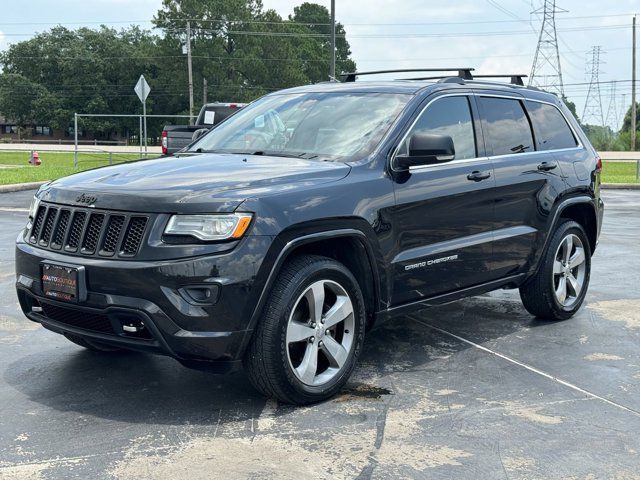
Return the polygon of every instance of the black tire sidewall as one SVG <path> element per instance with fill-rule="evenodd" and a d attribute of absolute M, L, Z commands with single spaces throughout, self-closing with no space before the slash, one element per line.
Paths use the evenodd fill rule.
<path fill-rule="evenodd" d="M 360 288 L 356 280 L 347 268 L 335 261 L 329 259 L 315 262 L 300 271 L 288 289 L 282 305 L 284 306 L 279 314 L 280 320 L 277 332 L 278 349 L 281 366 L 280 370 L 287 385 L 295 392 L 296 396 L 303 396 L 307 401 L 320 400 L 332 396 L 344 385 L 352 373 L 363 344 L 366 320 L 364 302 Z M 309 286 L 319 280 L 330 280 L 336 282 L 344 288 L 350 297 L 354 310 L 354 344 L 341 372 L 328 382 L 319 386 L 308 386 L 301 382 L 294 373 L 288 359 L 286 340 L 286 332 L 289 318 L 296 301 Z"/>

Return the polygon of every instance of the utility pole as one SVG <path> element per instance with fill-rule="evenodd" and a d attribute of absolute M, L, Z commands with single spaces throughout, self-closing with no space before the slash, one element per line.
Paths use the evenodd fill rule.
<path fill-rule="evenodd" d="M 191 30 L 190 21 L 187 21 L 187 40 L 186 44 L 187 48 L 188 75 L 189 91 L 189 113 L 190 117 L 189 122 L 190 126 L 192 124 L 193 118 L 192 120 L 194 106 L 193 91 L 193 84 L 192 65 L 191 42 Z"/>
<path fill-rule="evenodd" d="M 590 52 L 591 59 L 587 61 L 587 66 L 590 67 L 590 80 L 586 99 L 582 117 L 582 123 L 586 125 L 591 118 L 595 119 L 598 125 L 604 126 L 605 122 L 603 112 L 599 78 L 601 59 L 600 61 L 601 46 L 593 46 Z"/>
<path fill-rule="evenodd" d="M 207 103 L 208 91 L 207 79 L 205 78 L 203 78 L 203 104 L 205 104 Z"/>
<path fill-rule="evenodd" d="M 330 47 L 331 51 L 330 70 L 330 79 L 333 80 L 336 78 L 336 40 L 335 36 L 336 32 L 335 21 L 335 0 L 331 0 L 331 26 Z"/>
<path fill-rule="evenodd" d="M 564 90 L 558 45 L 555 21 L 555 13 L 566 13 L 568 11 L 556 7 L 556 0 L 545 0 L 543 7 L 530 13 L 537 14 L 542 13 L 543 18 L 536 50 L 528 84 L 530 86 L 541 86 L 546 90 L 556 94 L 561 97 L 564 97 Z"/>
<path fill-rule="evenodd" d="M 634 16 L 632 23 L 632 85 L 631 128 L 631 151 L 636 151 L 636 108 L 637 110 L 636 101 L 636 16 Z M 640 162 L 638 167 L 640 170 Z"/>

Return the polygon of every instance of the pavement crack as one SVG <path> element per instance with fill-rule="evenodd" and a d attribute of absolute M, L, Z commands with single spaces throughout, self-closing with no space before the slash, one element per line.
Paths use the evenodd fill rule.
<path fill-rule="evenodd" d="M 631 408 L 601 396 L 553 375 L 545 372 L 537 368 L 481 345 L 445 330 L 422 321 L 410 315 L 412 320 L 426 327 L 445 335 L 449 336 L 480 350 L 495 356 L 527 370 L 538 375 L 553 381 L 578 392 L 598 400 L 639 417 L 640 417 L 640 412 Z"/>

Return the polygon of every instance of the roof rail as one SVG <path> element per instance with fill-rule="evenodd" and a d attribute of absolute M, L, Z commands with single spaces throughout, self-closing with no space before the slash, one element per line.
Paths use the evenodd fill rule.
<path fill-rule="evenodd" d="M 525 78 L 528 76 L 525 74 L 499 74 L 495 75 L 474 75 L 474 79 L 483 78 L 510 78 L 510 83 L 514 85 L 524 86 L 523 78 Z"/>
<path fill-rule="evenodd" d="M 459 78 L 471 80 L 473 77 L 471 73 L 474 69 L 467 67 L 461 68 L 432 68 L 410 69 L 403 69 L 383 70 L 373 71 L 357 72 L 343 73 L 340 75 L 343 79 L 344 82 L 355 82 L 357 76 L 368 75 L 391 73 L 425 72 L 457 72 Z M 439 79 L 443 77 L 435 77 Z"/>

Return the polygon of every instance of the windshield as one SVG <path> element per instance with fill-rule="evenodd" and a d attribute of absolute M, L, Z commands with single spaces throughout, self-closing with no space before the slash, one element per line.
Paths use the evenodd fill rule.
<path fill-rule="evenodd" d="M 300 93 L 267 96 L 248 106 L 218 126 L 190 147 L 188 151 L 194 151 L 275 155 L 328 160 L 345 160 L 357 157 L 361 158 L 371 153 L 411 97 L 404 94 L 370 93 Z"/>

